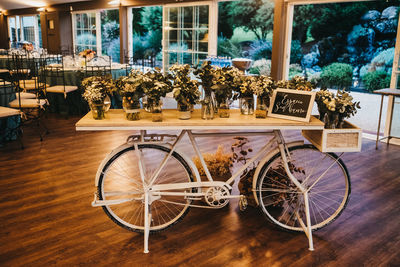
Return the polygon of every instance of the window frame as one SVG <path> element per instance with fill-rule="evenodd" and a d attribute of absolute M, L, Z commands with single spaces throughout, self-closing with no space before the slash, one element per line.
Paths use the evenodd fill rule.
<path fill-rule="evenodd" d="M 8 34 L 10 40 L 9 41 L 9 47 L 11 47 L 12 41 L 11 24 L 9 20 L 13 18 L 15 21 L 14 26 L 16 30 L 17 28 L 17 20 L 19 21 L 19 25 L 21 34 L 20 35 L 18 40 L 18 34 L 16 33 L 17 38 L 16 43 L 26 41 L 25 38 L 23 28 L 23 18 L 26 17 L 33 17 L 34 19 L 34 36 L 35 48 L 37 49 L 41 47 L 40 43 L 39 30 L 38 15 L 40 14 L 26 14 L 22 15 L 17 15 L 7 16 Z"/>

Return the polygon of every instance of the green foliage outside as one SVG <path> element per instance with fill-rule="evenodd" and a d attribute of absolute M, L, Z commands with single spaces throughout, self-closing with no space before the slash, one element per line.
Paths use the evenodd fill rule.
<path fill-rule="evenodd" d="M 267 34 L 273 29 L 273 21 L 274 5 L 273 1 L 267 0 L 243 0 L 237 1 L 229 2 L 226 8 L 228 12 L 228 16 L 232 19 L 232 23 L 234 27 L 243 27 L 245 30 L 253 32 L 259 40 L 264 40 L 267 38 Z"/>
<path fill-rule="evenodd" d="M 92 34 L 88 33 L 83 33 L 85 34 L 78 35 L 76 41 L 77 44 L 82 45 L 96 45 L 96 36 Z"/>
<path fill-rule="evenodd" d="M 387 72 L 383 71 L 373 71 L 366 73 L 363 77 L 362 75 L 362 80 L 366 89 L 370 92 L 371 92 L 378 89 L 387 88 L 390 86 L 390 82 L 391 78 L 389 74 Z"/>
<path fill-rule="evenodd" d="M 240 45 L 236 43 L 235 43 L 229 39 L 223 37 L 219 37 L 218 40 L 218 55 L 220 56 L 224 56 L 234 58 L 241 57 L 243 52 L 243 51 Z"/>
<path fill-rule="evenodd" d="M 110 56 L 114 62 L 120 62 L 120 40 L 119 35 L 120 37 L 119 22 L 119 9 L 114 9 L 112 10 L 106 10 L 101 12 L 101 20 L 102 50 L 102 54 Z"/>
<path fill-rule="evenodd" d="M 321 85 L 324 87 L 335 87 L 339 89 L 345 89 L 351 86 L 352 82 L 353 72 L 353 68 L 351 65 L 344 63 L 333 63 L 327 66 L 326 66 L 322 69 L 321 78 Z"/>

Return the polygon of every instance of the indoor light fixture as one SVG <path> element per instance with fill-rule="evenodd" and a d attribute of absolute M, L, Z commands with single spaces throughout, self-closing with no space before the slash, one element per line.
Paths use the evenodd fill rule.
<path fill-rule="evenodd" d="M 113 1 L 109 1 L 108 4 L 109 5 L 119 5 L 120 4 L 120 0 L 111 0 Z"/>
<path fill-rule="evenodd" d="M 41 7 L 37 9 L 37 11 L 42 12 L 46 11 L 45 10 L 45 7 Z"/>

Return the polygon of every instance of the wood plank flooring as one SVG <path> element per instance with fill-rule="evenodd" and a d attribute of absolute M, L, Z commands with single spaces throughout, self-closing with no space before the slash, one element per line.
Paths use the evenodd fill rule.
<path fill-rule="evenodd" d="M 315 251 L 309 252 L 305 235 L 288 233 L 276 229 L 265 220 L 258 209 L 249 208 L 244 212 L 239 211 L 236 200 L 232 200 L 228 206 L 219 210 L 197 209 L 193 207 L 181 222 L 166 231 L 150 236 L 150 254 L 143 254 L 143 236 L 123 229 L 112 222 L 100 208 L 94 208 L 90 205 L 95 190 L 94 179 L 98 166 L 107 153 L 125 141 L 129 132 L 76 132 L 74 126 L 79 117 L 66 119 L 50 114 L 46 121 L 50 132 L 41 143 L 32 128 L 24 128 L 25 150 L 20 150 L 18 142 L 10 142 L 0 149 L 0 266 L 217 266 L 400 266 L 400 147 L 381 145 L 377 152 L 373 141 L 364 140 L 362 153 L 346 153 L 343 158 L 351 174 L 352 192 L 349 204 L 341 216 L 329 226 L 314 233 Z M 230 145 L 233 141 L 228 138 L 224 140 L 200 140 L 201 146 L 212 152 L 219 143 Z M 259 138 L 252 138 L 252 145 L 257 146 L 265 141 Z M 301 138 L 299 133 L 288 135 L 289 139 Z M 186 147 L 182 147 L 186 151 L 190 150 Z"/>

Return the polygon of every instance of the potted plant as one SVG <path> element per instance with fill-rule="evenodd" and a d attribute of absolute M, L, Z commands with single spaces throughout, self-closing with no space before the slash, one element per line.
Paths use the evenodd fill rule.
<path fill-rule="evenodd" d="M 252 87 L 252 83 L 256 82 L 255 81 L 255 77 L 242 75 L 242 76 L 235 77 L 235 83 L 240 83 L 240 85 L 236 90 L 234 98 L 236 99 L 239 98 L 239 104 L 241 112 L 241 114 L 246 115 L 250 115 L 254 114 L 254 97 Z"/>
<path fill-rule="evenodd" d="M 317 92 L 315 100 L 317 104 L 320 115 L 320 119 L 325 123 L 325 128 L 329 129 L 342 128 L 343 124 L 345 118 L 348 118 L 354 115 L 360 107 L 360 102 L 353 102 L 353 99 L 348 92 L 338 90 L 336 95 L 326 89 L 322 89 Z"/>
<path fill-rule="evenodd" d="M 216 67 L 216 68 L 213 74 L 214 76 L 212 89 L 214 92 L 218 108 L 218 113 L 221 118 L 228 118 L 230 114 L 229 113 L 229 107 L 231 100 L 233 97 L 233 92 L 241 85 L 237 81 L 236 77 L 240 76 L 241 72 L 237 68 L 231 67 Z"/>
<path fill-rule="evenodd" d="M 199 100 L 200 96 L 199 86 L 198 81 L 192 80 L 189 76 L 191 69 L 188 64 L 183 65 L 175 64 L 169 68 L 169 69 L 172 74 L 173 80 L 173 96 L 177 102 L 178 105 L 179 119 L 191 119 L 191 111 L 194 104 Z"/>
<path fill-rule="evenodd" d="M 257 96 L 257 104 L 255 114 L 257 119 L 258 118 L 266 118 L 269 105 L 269 101 L 274 89 L 276 88 L 276 85 L 274 81 L 269 77 L 265 75 L 261 75 L 257 77 L 256 77 L 254 81 L 250 85 L 252 89 L 254 94 Z"/>
<path fill-rule="evenodd" d="M 305 77 L 296 75 L 292 79 L 287 82 L 286 81 L 286 86 L 288 86 L 284 88 L 299 90 L 304 91 L 313 91 L 311 90 L 315 89 L 315 85 L 311 82 L 306 79 Z"/>
<path fill-rule="evenodd" d="M 145 87 L 144 92 L 147 97 L 147 102 L 148 108 L 152 114 L 152 121 L 157 122 L 162 121 L 162 102 L 161 97 L 165 97 L 167 93 L 172 92 L 172 85 L 170 80 L 172 77 L 168 74 L 164 75 L 159 68 L 155 68 L 154 70 L 150 71 L 145 74 L 149 80 L 149 84 Z"/>
<path fill-rule="evenodd" d="M 202 87 L 204 92 L 204 96 L 201 102 L 202 105 L 201 114 L 202 119 L 213 119 L 216 108 L 214 93 L 212 89 L 214 76 L 214 69 L 212 65 L 211 66 L 211 61 L 204 61 L 201 67 L 195 69 L 193 73 L 200 79 L 200 84 Z"/>
<path fill-rule="evenodd" d="M 149 78 L 140 71 L 136 70 L 132 70 L 129 76 L 123 76 L 119 78 L 116 82 L 117 91 L 122 97 L 122 102 L 123 108 L 125 112 L 126 118 L 128 120 L 140 120 L 140 100 L 144 95 L 145 89 L 147 85 L 151 82 Z"/>
<path fill-rule="evenodd" d="M 114 84 L 111 77 L 105 76 L 94 76 L 86 78 L 82 81 L 82 85 L 85 90 L 83 94 L 84 99 L 87 101 L 92 111 L 93 118 L 99 120 L 105 118 L 105 106 L 104 101 L 108 93 L 112 92 L 115 88 Z"/>

